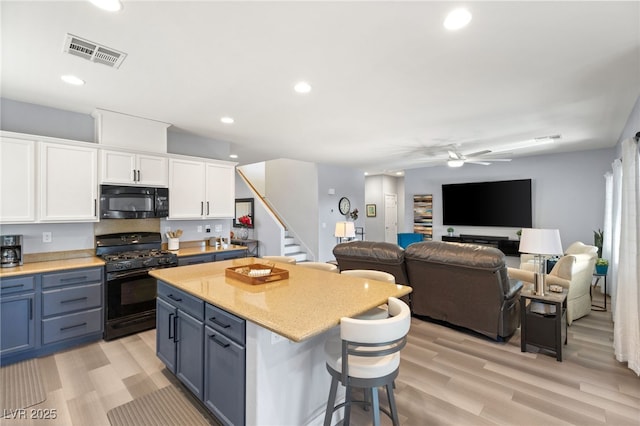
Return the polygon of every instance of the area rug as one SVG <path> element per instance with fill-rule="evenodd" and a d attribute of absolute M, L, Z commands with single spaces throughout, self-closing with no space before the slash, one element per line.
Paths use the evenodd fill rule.
<path fill-rule="evenodd" d="M 168 386 L 107 411 L 107 416 L 112 426 L 136 426 L 145 425 L 182 426 L 186 425 L 195 426 L 209 426 L 210 424 L 179 389 L 173 386 Z"/>
<path fill-rule="evenodd" d="M 0 368 L 0 379 L 2 392 L 0 396 L 0 416 L 4 417 L 9 416 L 17 411 L 40 403 L 46 400 L 47 395 L 37 359 L 32 359 L 25 361 L 13 364 Z"/>

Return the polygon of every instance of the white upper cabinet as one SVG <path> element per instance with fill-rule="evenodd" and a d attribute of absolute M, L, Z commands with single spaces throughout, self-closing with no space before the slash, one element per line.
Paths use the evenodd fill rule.
<path fill-rule="evenodd" d="M 136 154 L 128 152 L 120 151 L 101 150 L 101 177 L 100 182 L 103 184 L 113 184 L 136 185 L 155 186 L 166 187 L 168 184 L 168 169 L 166 157 L 143 154 Z"/>
<path fill-rule="evenodd" d="M 0 141 L 0 223 L 22 223 L 35 221 L 35 142 L 31 140 L 23 140 L 3 137 Z"/>
<path fill-rule="evenodd" d="M 206 216 L 210 218 L 233 218 L 235 214 L 235 167 L 233 166 L 214 163 L 206 163 Z"/>
<path fill-rule="evenodd" d="M 40 221 L 98 221 L 97 176 L 97 148 L 49 143 L 40 143 Z"/>
<path fill-rule="evenodd" d="M 231 163 L 221 163 L 195 161 L 184 159 L 170 158 L 169 163 L 169 199 L 170 208 L 169 219 L 233 218 L 234 214 L 235 188 L 235 165 Z"/>

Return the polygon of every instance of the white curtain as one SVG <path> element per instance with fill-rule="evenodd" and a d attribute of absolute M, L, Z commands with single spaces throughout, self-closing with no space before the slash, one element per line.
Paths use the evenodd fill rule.
<path fill-rule="evenodd" d="M 604 220 L 603 235 L 602 258 L 609 260 L 610 264 L 608 271 L 607 294 L 611 295 L 615 293 L 613 286 L 613 269 L 614 271 L 612 251 L 613 241 L 613 175 L 611 172 L 607 172 L 604 176 L 605 180 L 605 203 Z M 602 286 L 602 291 L 604 291 L 604 286 Z M 610 308 L 613 312 L 613 307 Z"/>
<path fill-rule="evenodd" d="M 640 248 L 640 161 L 637 141 L 629 139 L 622 142 L 622 166 L 620 207 L 619 252 L 615 278 L 615 309 L 613 313 L 614 325 L 614 352 L 618 361 L 627 362 L 630 369 L 640 376 Z M 614 165 L 614 188 L 616 184 L 615 179 L 616 171 Z M 616 231 L 614 227 L 614 236 Z"/>

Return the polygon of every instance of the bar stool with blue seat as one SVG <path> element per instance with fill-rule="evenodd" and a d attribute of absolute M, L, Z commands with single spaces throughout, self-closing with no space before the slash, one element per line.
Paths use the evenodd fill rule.
<path fill-rule="evenodd" d="M 380 425 L 380 410 L 392 419 L 393 425 L 399 425 L 398 415 L 393 391 L 395 378 L 399 375 L 400 351 L 406 344 L 406 337 L 410 327 L 411 316 L 408 305 L 394 297 L 388 299 L 389 318 L 379 320 L 363 320 L 351 318 L 341 318 L 340 327 L 340 336 L 328 339 L 325 345 L 326 367 L 332 378 L 329 397 L 323 425 L 330 426 L 334 410 L 345 408 L 343 425 L 348 425 L 350 420 L 350 408 L 353 403 L 371 405 L 372 419 L 375 426 Z M 389 411 L 379 406 L 378 388 L 382 386 L 386 388 L 389 407 Z M 365 389 L 365 401 L 352 401 L 351 391 L 353 387 Z M 345 402 L 335 406 L 338 382 L 346 388 Z M 367 401 L 366 394 L 370 394 L 371 402 Z"/>

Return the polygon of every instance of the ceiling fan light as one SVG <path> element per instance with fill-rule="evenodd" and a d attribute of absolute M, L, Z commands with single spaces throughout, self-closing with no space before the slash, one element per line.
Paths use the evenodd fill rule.
<path fill-rule="evenodd" d="M 465 161 L 462 159 L 449 159 L 447 163 L 448 166 L 454 168 L 461 167 L 463 166 Z"/>

